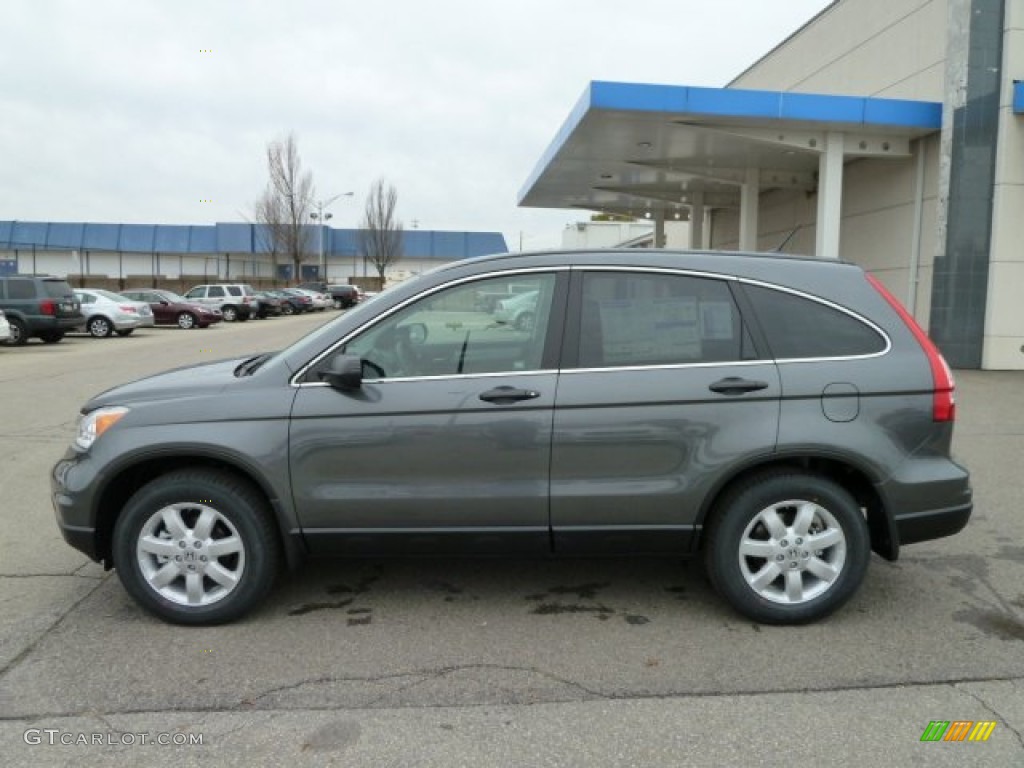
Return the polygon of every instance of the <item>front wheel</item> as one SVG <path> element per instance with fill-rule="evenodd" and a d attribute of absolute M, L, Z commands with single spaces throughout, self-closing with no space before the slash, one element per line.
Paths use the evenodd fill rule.
<path fill-rule="evenodd" d="M 257 605 L 271 589 L 278 567 L 279 551 L 271 510 L 262 495 L 246 481 L 226 473 L 203 470 L 181 470 L 159 477 L 134 493 L 115 523 L 113 545 L 114 563 L 123 586 L 142 607 L 164 620 L 186 625 L 211 625 L 235 620 Z"/>
<path fill-rule="evenodd" d="M 221 311 L 224 322 L 235 322 L 239 316 L 238 310 L 232 306 L 224 306 Z"/>
<path fill-rule="evenodd" d="M 194 328 L 197 324 L 197 320 L 195 316 L 189 312 L 180 312 L 176 319 L 176 322 L 179 328 L 187 330 Z"/>
<path fill-rule="evenodd" d="M 104 317 L 100 316 L 96 316 L 87 321 L 87 330 L 94 338 L 103 338 L 111 336 L 113 332 L 113 326 L 111 322 Z"/>
<path fill-rule="evenodd" d="M 715 508 L 704 553 L 710 581 L 738 612 L 756 621 L 768 624 L 795 624 L 811 622 L 831 614 L 849 600 L 863 581 L 870 556 L 870 542 L 867 524 L 859 506 L 846 490 L 827 478 L 793 470 L 773 472 L 757 476 L 729 492 Z"/>

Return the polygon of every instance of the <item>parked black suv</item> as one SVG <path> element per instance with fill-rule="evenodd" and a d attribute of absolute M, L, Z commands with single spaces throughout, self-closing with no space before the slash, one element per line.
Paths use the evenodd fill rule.
<path fill-rule="evenodd" d="M 968 471 L 950 458 L 955 410 L 953 377 L 934 344 L 880 282 L 851 263 L 761 255 L 641 250 L 500 255 L 456 262 L 392 288 L 279 352 L 179 369 L 109 390 L 84 404 L 78 439 L 52 472 L 52 496 L 63 535 L 76 548 L 116 569 L 125 587 L 143 607 L 170 621 L 199 625 L 237 618 L 267 595 L 282 559 L 293 565 L 307 555 L 359 556 L 456 554 L 702 556 L 714 586 L 739 612 L 761 623 L 798 623 L 822 618 L 846 602 L 862 583 L 872 550 L 893 561 L 905 545 L 954 534 L 966 525 L 973 507 Z M 509 293 L 513 285 L 535 293 L 530 324 L 501 321 L 477 305 L 480 294 Z"/>
<path fill-rule="evenodd" d="M 31 337 L 37 337 L 46 343 L 55 343 L 60 341 L 68 331 L 72 330 L 83 322 L 80 305 L 69 284 L 62 278 L 32 275 L 0 276 L 0 309 L 4 310 L 11 327 L 11 333 L 8 344 L 17 346 L 25 344 Z"/>

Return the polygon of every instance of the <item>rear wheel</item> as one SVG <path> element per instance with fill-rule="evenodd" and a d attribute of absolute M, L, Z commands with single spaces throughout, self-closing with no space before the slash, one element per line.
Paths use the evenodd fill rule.
<path fill-rule="evenodd" d="M 115 524 L 113 545 L 115 565 L 123 586 L 144 608 L 168 622 L 193 625 L 217 624 L 237 619 L 261 601 L 271 589 L 278 568 L 279 550 L 271 511 L 262 495 L 248 482 L 227 473 L 203 470 L 182 470 L 152 480 L 132 496 Z"/>
<path fill-rule="evenodd" d="M 193 328 L 197 325 L 197 320 L 195 316 L 188 312 L 182 312 L 177 315 L 176 322 L 179 328 L 188 330 Z"/>
<path fill-rule="evenodd" d="M 295 314 L 295 310 L 290 302 L 283 302 L 281 308 L 282 314 L 287 316 Z"/>
<path fill-rule="evenodd" d="M 91 336 L 98 338 L 103 338 L 111 336 L 113 332 L 113 325 L 109 320 L 102 316 L 94 316 L 88 320 L 86 327 Z"/>
<path fill-rule="evenodd" d="M 63 339 L 65 334 L 60 331 L 48 331 L 41 334 L 40 337 L 43 342 L 49 344 L 58 343 Z"/>
<path fill-rule="evenodd" d="M 7 344 L 14 346 L 21 346 L 26 344 L 28 340 L 27 328 L 22 320 L 15 318 L 8 318 L 10 327 L 10 336 Z"/>
<path fill-rule="evenodd" d="M 729 493 L 717 506 L 709 530 L 705 551 L 707 571 L 714 586 L 738 612 L 756 621 L 771 624 L 799 624 L 826 617 L 850 599 L 863 581 L 870 555 L 870 541 L 866 521 L 857 503 L 841 486 L 824 477 L 796 471 L 780 471 L 758 475 Z"/>

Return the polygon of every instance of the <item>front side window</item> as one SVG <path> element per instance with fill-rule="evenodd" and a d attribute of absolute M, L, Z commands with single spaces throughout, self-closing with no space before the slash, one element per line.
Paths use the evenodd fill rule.
<path fill-rule="evenodd" d="M 578 364 L 583 368 L 599 368 L 727 362 L 757 359 L 753 344 L 727 284 L 721 280 L 660 273 L 592 272 L 583 277 Z"/>
<path fill-rule="evenodd" d="M 541 368 L 556 278 L 554 274 L 523 274 L 464 283 L 439 291 L 404 308 L 360 334 L 339 349 L 338 353 L 359 356 L 364 362 L 364 375 L 369 379 L 404 377 L 444 376 L 537 370 Z"/>

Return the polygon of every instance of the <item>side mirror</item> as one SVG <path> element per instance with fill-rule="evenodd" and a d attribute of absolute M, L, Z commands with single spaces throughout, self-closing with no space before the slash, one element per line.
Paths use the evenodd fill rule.
<path fill-rule="evenodd" d="M 336 355 L 331 361 L 328 369 L 320 374 L 322 380 L 327 381 L 329 385 L 337 390 L 349 392 L 359 390 L 362 383 L 363 375 L 362 371 L 363 367 L 362 361 L 359 357 L 350 355 Z"/>

